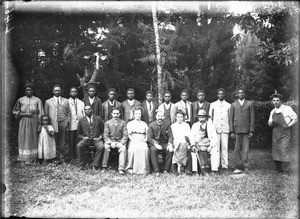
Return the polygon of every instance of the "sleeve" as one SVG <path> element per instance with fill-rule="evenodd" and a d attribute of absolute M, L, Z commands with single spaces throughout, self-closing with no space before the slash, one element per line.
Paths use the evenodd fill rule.
<path fill-rule="evenodd" d="M 47 100 L 45 103 L 45 114 L 48 115 L 49 115 L 49 109 L 50 107 Z"/>
<path fill-rule="evenodd" d="M 129 140 L 132 140 L 132 136 L 131 135 L 132 131 L 132 127 L 131 123 L 132 125 L 131 121 L 127 123 L 127 128 L 128 136 Z"/>
<path fill-rule="evenodd" d="M 102 136 L 103 139 L 104 127 L 104 123 L 102 119 L 100 119 L 100 125 L 99 123 L 100 127 L 100 136 L 98 137 Z"/>
<path fill-rule="evenodd" d="M 172 130 L 170 125 L 169 124 L 168 131 L 168 143 L 173 144 L 173 135 Z"/>
<path fill-rule="evenodd" d="M 210 108 L 209 106 L 209 113 L 208 113 L 210 117 L 210 118 L 215 119 L 213 118 L 214 110 L 214 104 L 211 104 Z"/>
<path fill-rule="evenodd" d="M 151 146 L 155 144 L 156 140 L 154 138 L 154 134 L 153 127 L 150 125 L 149 124 L 147 135 L 148 140 L 149 144 L 148 146 L 150 147 Z"/>
<path fill-rule="evenodd" d="M 42 103 L 40 99 L 38 99 L 38 109 L 39 111 L 38 116 L 39 120 L 44 113 L 44 111 Z"/>
<path fill-rule="evenodd" d="M 83 137 L 82 123 L 82 120 L 79 120 L 77 128 L 77 133 L 78 139 L 83 139 L 84 135 Z"/>
<path fill-rule="evenodd" d="M 170 111 L 171 115 L 171 119 L 172 117 L 174 121 L 171 122 L 174 123 L 176 119 L 175 115 L 177 110 L 177 104 L 175 104 L 174 104 L 172 109 L 171 107 L 171 113 Z"/>
<path fill-rule="evenodd" d="M 102 102 L 100 98 L 99 99 L 98 105 L 99 109 L 99 115 L 102 119 L 103 118 L 102 115 Z"/>
<path fill-rule="evenodd" d="M 254 132 L 255 130 L 255 114 L 254 105 L 252 101 L 250 103 L 250 132 Z"/>
<path fill-rule="evenodd" d="M 109 130 L 110 132 L 109 127 L 109 126 L 107 122 L 105 122 L 104 127 L 104 131 L 103 136 L 105 143 L 110 144 L 112 141 L 109 136 Z"/>
<path fill-rule="evenodd" d="M 229 123 L 230 133 L 233 133 L 234 131 L 233 125 L 234 123 L 234 116 L 235 110 L 233 104 L 231 104 L 230 109 L 229 119 Z"/>
<path fill-rule="evenodd" d="M 105 103 L 106 102 L 102 103 L 101 112 L 101 117 L 104 118 L 105 118 L 105 109 L 104 111 L 105 107 Z"/>
<path fill-rule="evenodd" d="M 20 99 L 18 99 L 14 106 L 13 111 L 13 113 L 17 118 L 20 113 L 21 109 L 20 110 L 21 106 Z"/>
<path fill-rule="evenodd" d="M 274 108 L 270 113 L 269 117 L 268 122 L 273 122 L 273 117 L 272 119 L 274 112 Z"/>
<path fill-rule="evenodd" d="M 121 140 L 121 142 L 123 145 L 127 145 L 126 144 L 128 140 L 128 131 L 125 123 L 124 121 L 123 132 L 123 136 Z"/>
<path fill-rule="evenodd" d="M 287 116 L 288 116 L 293 120 L 297 120 L 297 115 L 292 108 L 293 107 L 288 106 L 287 105 L 285 110 L 287 111 Z"/>
<path fill-rule="evenodd" d="M 148 125 L 145 123 L 144 122 L 145 128 L 145 142 L 147 142 L 147 138 L 148 134 L 147 136 L 148 130 Z"/>
<path fill-rule="evenodd" d="M 197 123 L 194 123 L 191 129 L 190 136 L 191 145 L 195 145 L 195 124 Z"/>

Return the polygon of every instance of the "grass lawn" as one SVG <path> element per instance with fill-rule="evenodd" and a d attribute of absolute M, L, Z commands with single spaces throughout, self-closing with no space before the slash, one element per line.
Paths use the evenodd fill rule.
<path fill-rule="evenodd" d="M 229 173 L 211 176 L 188 176 L 184 175 L 178 176 L 164 174 L 157 178 L 153 174 L 146 176 L 120 176 L 115 170 L 103 174 L 93 173 L 90 169 L 78 173 L 77 166 L 70 164 L 58 166 L 51 164 L 46 166 L 36 165 L 22 167 L 18 162 L 7 163 L 6 182 L 8 188 L 5 194 L 4 211 L 4 216 L 50 217 L 166 217 L 205 218 L 209 217 L 216 218 L 244 218 L 248 217 L 259 218 L 265 217 L 290 218 L 298 218 L 298 174 L 287 176 L 275 172 L 270 150 L 250 150 L 251 171 L 247 174 L 234 177 Z M 232 163 L 232 151 L 229 150 L 229 163 Z"/>

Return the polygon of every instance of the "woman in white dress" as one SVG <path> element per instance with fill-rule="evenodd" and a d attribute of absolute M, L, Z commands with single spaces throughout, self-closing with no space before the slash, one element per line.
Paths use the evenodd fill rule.
<path fill-rule="evenodd" d="M 139 106 L 134 111 L 134 120 L 128 122 L 127 126 L 129 139 L 128 150 L 128 156 L 126 169 L 128 173 L 145 174 L 149 174 L 150 172 L 149 158 L 150 154 L 148 146 L 146 142 L 147 142 L 147 134 L 148 128 L 147 124 L 143 121 L 141 120 L 142 110 Z"/>
<path fill-rule="evenodd" d="M 187 165 L 188 157 L 188 152 L 190 145 L 189 146 L 190 126 L 185 121 L 184 123 L 184 118 L 185 114 L 182 110 L 178 110 L 175 115 L 176 119 L 175 123 L 171 125 L 171 127 L 174 139 L 173 140 L 174 153 L 172 161 L 172 164 L 177 164 L 178 169 L 178 173 L 180 174 L 182 170 L 183 167 L 184 169 Z"/>

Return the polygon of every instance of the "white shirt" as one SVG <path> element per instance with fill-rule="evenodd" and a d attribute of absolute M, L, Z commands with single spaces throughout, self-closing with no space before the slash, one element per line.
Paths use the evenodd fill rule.
<path fill-rule="evenodd" d="M 74 99 L 70 97 L 68 101 L 69 101 L 70 113 L 70 131 L 78 130 L 77 129 L 78 123 L 79 120 L 85 116 L 84 106 L 84 102 L 80 100 L 77 98 L 75 98 L 75 102 L 74 104 Z M 75 105 L 76 103 L 77 108 L 77 112 L 76 110 Z"/>
<path fill-rule="evenodd" d="M 87 119 L 89 123 L 93 123 L 93 115 L 90 117 L 86 116 Z"/>
<path fill-rule="evenodd" d="M 285 105 L 281 104 L 282 105 L 278 108 L 274 108 L 270 113 L 269 122 L 272 122 L 273 120 L 272 116 L 273 116 L 274 113 L 282 113 L 287 124 L 288 124 L 292 121 L 290 120 L 297 120 L 297 115 L 290 106 Z"/>
<path fill-rule="evenodd" d="M 61 97 L 60 96 L 58 97 L 54 96 L 55 102 L 61 104 Z"/>
<path fill-rule="evenodd" d="M 172 103 L 170 101 L 167 105 L 165 102 L 163 103 L 166 109 L 169 110 L 169 108 L 170 108 Z"/>
<path fill-rule="evenodd" d="M 128 98 L 128 102 L 130 106 L 133 106 L 134 104 L 134 98 L 133 100 L 129 100 Z"/>
<path fill-rule="evenodd" d="M 242 100 L 238 99 L 239 102 L 242 107 L 243 104 L 245 99 Z"/>
<path fill-rule="evenodd" d="M 190 137 L 191 135 L 190 131 L 190 127 L 187 123 L 183 122 L 180 124 L 176 122 L 177 123 L 172 124 L 171 127 L 172 133 L 174 138 L 173 142 L 174 146 L 175 146 L 181 143 L 187 143 L 185 136 Z"/>
<path fill-rule="evenodd" d="M 94 101 L 95 97 L 91 98 L 89 96 L 89 101 L 91 106 L 92 105 Z"/>
<path fill-rule="evenodd" d="M 214 126 L 215 126 L 217 133 L 229 133 L 229 121 L 230 109 L 231 105 L 227 102 L 224 100 L 222 101 L 218 100 L 212 103 L 211 103 L 209 111 L 209 116 L 212 118 Z"/>
<path fill-rule="evenodd" d="M 199 107 L 202 108 L 202 107 L 204 103 L 202 103 L 198 102 Z"/>
<path fill-rule="evenodd" d="M 153 102 L 151 101 L 152 102 L 146 101 L 147 108 L 149 113 L 153 111 Z M 150 111 L 150 107 L 151 105 L 151 109 Z"/>

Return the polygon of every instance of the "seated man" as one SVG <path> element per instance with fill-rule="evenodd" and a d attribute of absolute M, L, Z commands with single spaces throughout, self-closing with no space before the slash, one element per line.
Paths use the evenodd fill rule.
<path fill-rule="evenodd" d="M 164 163 L 163 170 L 164 173 L 167 173 L 170 169 L 172 161 L 173 151 L 173 145 L 172 147 L 173 137 L 172 132 L 170 127 L 170 123 L 164 121 L 164 114 L 162 111 L 158 111 L 156 115 L 156 121 L 153 122 L 149 124 L 148 131 L 148 139 L 150 151 L 150 157 L 154 171 L 158 177 L 160 175 L 160 171 L 158 161 L 158 150 L 162 150 Z"/>
<path fill-rule="evenodd" d="M 86 116 L 80 119 L 78 123 L 77 131 L 78 137 L 80 140 L 78 144 L 77 143 L 78 156 L 80 165 L 80 169 L 78 170 L 82 170 L 85 168 L 86 162 L 85 154 L 86 150 L 86 147 L 92 145 L 96 146 L 96 151 L 95 156 L 93 162 L 93 169 L 94 171 L 98 169 L 100 165 L 100 160 L 103 155 L 104 151 L 104 144 L 102 138 L 103 140 L 102 134 L 103 136 L 104 125 L 103 121 L 99 116 L 93 115 L 93 111 L 91 106 L 89 105 L 88 105 L 84 107 Z"/>
<path fill-rule="evenodd" d="M 115 148 L 118 149 L 119 157 L 119 163 L 118 170 L 121 175 L 125 174 L 125 169 L 126 155 L 127 150 L 126 147 L 128 139 L 128 132 L 127 130 L 125 121 L 124 121 L 119 118 L 120 116 L 120 109 L 118 108 L 113 108 L 112 111 L 112 119 L 109 120 L 105 122 L 104 133 L 105 149 L 104 153 L 102 166 L 103 170 L 102 169 L 103 173 L 107 168 L 107 165 L 109 157 L 109 153 L 111 148 Z"/>

